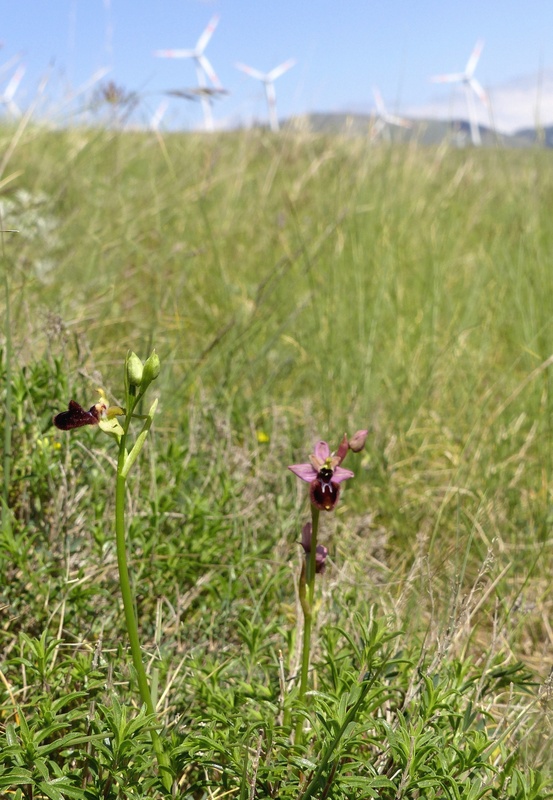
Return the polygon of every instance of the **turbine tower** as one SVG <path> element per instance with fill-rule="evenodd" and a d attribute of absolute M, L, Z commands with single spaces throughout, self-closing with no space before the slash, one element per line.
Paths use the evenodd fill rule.
<path fill-rule="evenodd" d="M 477 120 L 476 110 L 474 102 L 474 94 L 479 98 L 484 105 L 488 106 L 488 98 L 486 93 L 479 81 L 473 76 L 484 45 L 484 40 L 478 40 L 467 62 L 464 72 L 440 75 L 431 78 L 432 82 L 445 83 L 461 83 L 464 89 L 468 112 L 471 135 L 471 139 L 474 146 L 479 146 L 481 142 L 480 132 Z"/>
<path fill-rule="evenodd" d="M 372 127 L 372 135 L 375 137 L 380 133 L 388 129 L 388 126 L 393 126 L 411 129 L 413 124 L 410 121 L 388 112 L 386 108 L 379 89 L 375 86 L 373 89 L 373 94 L 375 101 L 377 116 Z"/>
<path fill-rule="evenodd" d="M 219 16 L 215 15 L 202 33 L 193 49 L 177 50 L 161 50 L 153 52 L 156 57 L 173 58 L 192 58 L 195 63 L 199 94 L 204 116 L 205 130 L 213 131 L 213 119 L 211 107 L 211 99 L 207 84 L 207 77 L 216 88 L 221 90 L 222 86 L 211 64 L 205 55 L 204 51 L 219 21 Z"/>
<path fill-rule="evenodd" d="M 279 125 L 276 107 L 276 97 L 274 85 L 274 81 L 295 65 L 296 59 L 290 59 L 267 73 L 263 73 L 246 65 L 239 63 L 235 65 L 238 69 L 244 72 L 250 76 L 261 81 L 264 85 L 269 115 L 269 121 L 271 130 L 275 132 L 279 130 Z"/>

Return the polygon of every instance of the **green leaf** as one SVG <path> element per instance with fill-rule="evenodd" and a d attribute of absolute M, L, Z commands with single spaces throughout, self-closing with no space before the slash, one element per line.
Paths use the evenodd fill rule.
<path fill-rule="evenodd" d="M 149 411 L 141 432 L 138 437 L 133 447 L 127 456 L 122 471 L 122 476 L 126 478 L 131 468 L 143 447 L 150 428 L 152 424 L 156 409 L 158 404 L 157 398 L 152 405 Z"/>
<path fill-rule="evenodd" d="M 17 767 L 12 769 L 0 776 L 0 788 L 8 788 L 13 785 L 29 784 L 33 782 L 33 773 L 26 769 Z"/>

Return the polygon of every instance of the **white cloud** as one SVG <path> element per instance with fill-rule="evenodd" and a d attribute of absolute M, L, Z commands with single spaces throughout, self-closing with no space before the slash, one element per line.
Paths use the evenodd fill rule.
<path fill-rule="evenodd" d="M 553 124 L 553 72 L 547 71 L 540 74 L 534 74 L 514 79 L 494 87 L 486 87 L 491 107 L 491 113 L 475 96 L 475 106 L 479 123 L 506 133 L 512 133 L 518 129 L 534 127 L 537 123 L 542 126 Z M 458 86 L 444 87 L 441 98 L 437 92 L 432 101 L 426 104 L 402 109 L 402 113 L 413 118 L 468 119 L 466 101 L 463 89 Z"/>

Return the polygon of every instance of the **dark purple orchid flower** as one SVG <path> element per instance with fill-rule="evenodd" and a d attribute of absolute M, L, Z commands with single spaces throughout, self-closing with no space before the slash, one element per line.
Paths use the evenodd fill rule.
<path fill-rule="evenodd" d="M 59 413 L 53 419 L 54 425 L 61 430 L 69 430 L 87 425 L 95 425 L 99 423 L 100 417 L 100 413 L 97 408 L 96 404 L 87 411 L 75 401 L 71 399 L 67 411 Z"/>
<path fill-rule="evenodd" d="M 53 422 L 56 427 L 62 430 L 70 430 L 88 425 L 104 424 L 104 420 L 111 420 L 118 415 L 124 413 L 122 409 L 117 406 L 110 407 L 105 393 L 103 389 L 98 389 L 100 396 L 100 400 L 87 411 L 79 404 L 75 400 L 70 400 L 67 411 L 61 412 L 54 416 Z"/>
<path fill-rule="evenodd" d="M 322 440 L 317 443 L 314 454 L 310 455 L 310 463 L 292 465 L 288 467 L 296 476 L 310 484 L 310 497 L 312 505 L 321 510 L 329 511 L 334 508 L 338 500 L 340 492 L 340 483 L 354 476 L 352 471 L 342 468 L 340 465 L 348 451 L 348 440 L 345 434 L 335 454 L 331 454 L 328 444 Z"/>
<path fill-rule="evenodd" d="M 321 574 L 325 571 L 326 566 L 325 562 L 328 554 L 328 549 L 319 543 L 316 548 L 316 565 L 315 569 L 316 573 Z M 302 539 L 301 544 L 307 556 L 311 553 L 312 530 L 312 522 L 307 522 L 302 529 Z"/>

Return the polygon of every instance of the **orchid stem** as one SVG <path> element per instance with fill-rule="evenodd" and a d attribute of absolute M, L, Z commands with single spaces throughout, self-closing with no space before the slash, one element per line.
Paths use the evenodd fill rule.
<path fill-rule="evenodd" d="M 319 516 L 319 510 L 313 505 L 311 506 L 312 520 L 311 545 L 308 559 L 306 559 L 307 565 L 306 571 L 302 570 L 300 581 L 300 598 L 304 619 L 301 674 L 300 680 L 299 699 L 303 703 L 307 692 L 310 660 L 312 624 L 313 620 L 317 541 Z M 296 734 L 295 741 L 297 745 L 301 742 L 303 727 L 303 718 L 300 718 L 296 725 Z"/>
<path fill-rule="evenodd" d="M 5 322 L 4 328 L 5 336 L 5 349 L 4 354 L 5 374 L 4 423 L 3 486 L 1 519 L 2 517 L 2 528 L 5 533 L 11 533 L 11 513 L 9 507 L 11 474 L 12 466 L 12 375 L 11 371 L 12 361 L 12 351 L 10 309 L 10 290 L 8 276 L 8 269 L 4 253 L 4 261 Z M 0 215 L 0 224 L 3 229 L 2 219 Z M 2 239 L 2 249 L 4 244 Z"/>
<path fill-rule="evenodd" d="M 117 558 L 120 584 L 127 630 L 134 668 L 137 676 L 140 697 L 148 713 L 154 716 L 156 714 L 141 653 L 137 621 L 134 606 L 134 600 L 131 588 L 127 561 L 125 515 L 125 505 L 126 473 L 124 469 L 127 456 L 126 447 L 127 436 L 132 414 L 132 407 L 126 417 L 123 435 L 120 437 L 116 485 L 116 506 L 115 517 Z M 163 783 L 167 791 L 171 791 L 172 781 L 169 769 L 169 761 L 164 751 L 161 739 L 157 731 L 152 729 L 151 734 L 152 742 L 160 769 Z"/>

